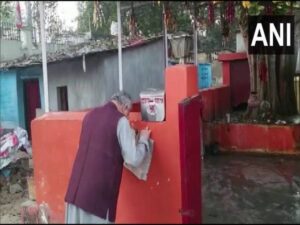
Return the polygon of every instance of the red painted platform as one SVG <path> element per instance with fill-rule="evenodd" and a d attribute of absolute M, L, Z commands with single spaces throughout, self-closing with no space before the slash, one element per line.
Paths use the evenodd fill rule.
<path fill-rule="evenodd" d="M 249 152 L 271 153 L 288 154 L 300 154 L 300 125 L 272 125 L 232 123 L 217 123 L 213 120 L 222 117 L 227 113 L 231 111 L 232 107 L 237 106 L 241 103 L 246 102 L 249 96 L 250 90 L 250 81 L 247 57 L 246 53 L 232 53 L 228 54 L 220 54 L 217 60 L 222 61 L 223 81 L 223 86 L 202 90 L 200 91 L 203 101 L 203 138 L 205 144 L 207 145 L 213 142 L 218 142 L 222 151 Z"/>
<path fill-rule="evenodd" d="M 222 151 L 256 152 L 265 153 L 295 154 L 300 154 L 300 125 L 268 125 L 252 124 L 230 123 L 205 123 L 205 134 L 204 139 L 205 139 L 204 143 L 218 142 L 220 147 Z"/>

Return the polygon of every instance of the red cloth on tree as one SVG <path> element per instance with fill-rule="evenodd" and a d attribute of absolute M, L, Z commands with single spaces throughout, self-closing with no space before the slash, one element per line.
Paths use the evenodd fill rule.
<path fill-rule="evenodd" d="M 260 79 L 262 82 L 266 82 L 267 80 L 267 67 L 265 61 L 266 60 L 262 60 L 260 63 L 259 68 L 259 75 Z"/>
<path fill-rule="evenodd" d="M 18 0 L 16 7 L 16 25 L 17 29 L 21 29 L 23 27 L 22 22 L 21 12 L 20 5 L 19 1 Z"/>

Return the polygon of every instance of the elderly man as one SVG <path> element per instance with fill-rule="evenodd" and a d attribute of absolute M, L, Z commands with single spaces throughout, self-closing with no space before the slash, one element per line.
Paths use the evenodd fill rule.
<path fill-rule="evenodd" d="M 119 92 L 111 97 L 111 101 L 102 106 L 93 109 L 86 115 L 83 121 L 78 152 L 74 164 L 68 188 L 65 199 L 66 203 L 66 223 L 111 223 L 115 222 L 117 203 L 122 174 L 123 164 L 124 160 L 128 164 L 137 167 L 143 160 L 147 149 L 150 132 L 148 128 L 141 130 L 138 141 L 136 141 L 135 133 L 132 129 L 127 118 L 132 105 L 130 97 L 123 92 Z"/>

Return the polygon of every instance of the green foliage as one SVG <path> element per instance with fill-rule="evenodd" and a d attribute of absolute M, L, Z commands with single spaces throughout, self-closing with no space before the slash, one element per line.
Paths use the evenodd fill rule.
<path fill-rule="evenodd" d="M 93 38 L 96 38 L 110 35 L 110 26 L 112 21 L 117 21 L 116 2 L 101 1 L 103 13 L 105 18 L 101 25 L 97 27 L 93 24 L 94 2 L 92 1 L 85 1 L 81 2 L 78 2 L 78 9 L 80 13 L 77 19 L 78 23 L 78 32 L 87 32 L 91 29 Z M 137 22 L 137 26 L 138 32 L 147 37 L 158 34 L 162 34 L 163 28 L 162 1 L 158 5 L 156 1 L 152 4 L 146 5 L 140 7 L 134 8 L 134 12 Z M 225 48 L 233 51 L 235 47 L 235 39 L 236 23 L 231 24 L 231 29 L 229 39 L 225 47 L 224 45 L 221 31 L 223 27 L 216 22 L 214 26 L 205 26 L 206 36 L 199 37 L 198 44 L 199 51 L 209 53 L 221 50 Z M 192 34 L 193 30 L 191 21 L 192 7 L 195 3 L 191 2 L 175 1 L 170 1 L 169 5 L 176 24 L 176 31 L 183 31 Z M 122 11 L 122 31 L 125 36 L 129 35 L 129 19 L 132 12 L 130 8 L 126 11 Z M 198 16 L 205 21 L 207 17 L 207 4 L 204 2 L 197 2 L 197 8 Z M 218 3 L 215 10 L 216 19 L 219 19 Z"/>
<path fill-rule="evenodd" d="M 59 2 L 55 1 L 44 1 L 44 8 L 45 12 L 44 13 L 45 19 L 45 23 L 46 37 L 49 41 L 62 34 L 63 30 L 63 26 L 62 22 L 56 12 L 57 7 Z M 38 37 L 40 37 L 40 32 L 41 34 L 40 25 L 40 18 L 39 5 L 40 1 L 31 1 L 32 20 L 34 29 L 37 31 Z M 40 42 L 40 38 L 38 39 Z"/>
<path fill-rule="evenodd" d="M 235 31 L 236 23 L 232 24 L 232 30 L 229 36 L 229 40 L 225 45 L 223 42 L 223 37 L 221 31 L 221 25 L 217 24 L 216 25 L 207 27 L 206 32 L 206 36 L 200 36 L 198 39 L 198 52 L 203 52 L 209 54 L 215 52 L 217 52 L 223 50 L 235 51 L 236 45 L 236 39 L 235 41 L 236 35 Z"/>
<path fill-rule="evenodd" d="M 79 1 L 77 4 L 79 15 L 76 19 L 78 23 L 78 24 L 77 28 L 78 32 L 88 32 L 89 30 L 90 24 L 92 23 L 93 7 L 93 2 L 91 1 Z"/>
<path fill-rule="evenodd" d="M 293 4 L 289 1 L 273 1 L 274 7 L 274 14 L 277 15 L 285 15 L 289 13 L 292 7 L 293 11 L 294 9 L 298 9 L 299 8 L 299 4 L 295 2 L 293 2 Z"/>
<path fill-rule="evenodd" d="M 78 32 L 87 32 L 91 29 L 93 38 L 110 35 L 110 28 L 112 21 L 117 21 L 117 13 L 116 2 L 110 1 L 101 1 L 104 16 L 104 20 L 100 25 L 96 27 L 93 23 L 94 1 L 85 1 L 81 2 L 78 2 L 78 8 L 80 13 L 77 18 L 78 24 Z M 162 32 L 162 18 L 161 7 L 157 4 L 150 5 L 144 6 L 134 9 L 134 12 L 137 19 L 137 24 L 138 28 L 145 36 L 149 36 L 152 34 L 156 34 Z M 128 32 L 129 16 L 132 10 L 130 9 L 126 12 L 122 12 L 122 31 L 124 35 L 128 35 L 129 31 Z"/>
<path fill-rule="evenodd" d="M 251 2 L 251 4 L 248 12 L 249 14 L 250 15 L 257 16 L 261 14 L 262 14 L 263 10 L 264 12 L 265 6 L 263 5 L 259 2 Z"/>
<path fill-rule="evenodd" d="M 13 16 L 13 9 L 12 2 L 10 1 L 0 1 L 0 22 L 3 21 L 8 21 L 12 20 Z"/>
<path fill-rule="evenodd" d="M 144 36 L 151 36 L 152 34 L 156 34 L 161 33 L 163 29 L 162 24 L 163 24 L 162 15 L 162 8 L 161 6 L 157 4 L 152 4 L 154 5 L 148 5 L 135 9 L 135 13 L 137 20 L 137 24 L 138 30 L 140 30 Z M 126 23 L 127 28 L 128 26 L 128 18 L 127 16 Z"/>
<path fill-rule="evenodd" d="M 191 20 L 189 16 L 189 15 L 187 7 L 189 6 L 184 3 L 186 2 L 177 1 L 179 2 L 173 1 L 175 2 L 171 2 L 170 7 L 171 7 L 171 11 L 173 15 L 176 22 L 176 25 L 177 31 L 180 31 L 192 33 L 193 27 L 192 29 Z"/>
<path fill-rule="evenodd" d="M 106 36 L 110 34 L 110 28 L 112 21 L 117 21 L 117 15 L 116 2 L 112 1 L 101 1 L 103 13 L 105 19 L 101 25 L 101 26 L 96 27 L 93 23 L 94 2 L 92 1 L 80 1 L 82 2 L 78 2 L 78 9 L 80 14 L 77 18 L 78 24 L 78 32 L 88 32 L 91 28 L 92 35 L 93 37 L 97 37 Z"/>
<path fill-rule="evenodd" d="M 296 2 L 288 1 L 244 1 L 240 2 L 236 1 L 237 7 L 236 6 L 237 12 L 237 19 L 244 33 L 247 33 L 248 15 L 256 15 L 254 16 L 264 15 L 269 11 L 270 15 L 284 15 L 293 14 L 293 11 L 300 8 L 299 4 Z M 242 6 L 246 2 L 250 5 L 248 7 Z M 270 9 L 266 7 L 270 7 L 272 9 Z"/>

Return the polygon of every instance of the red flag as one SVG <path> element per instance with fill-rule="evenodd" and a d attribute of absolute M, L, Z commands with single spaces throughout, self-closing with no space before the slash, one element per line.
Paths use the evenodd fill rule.
<path fill-rule="evenodd" d="M 18 29 L 22 28 L 22 20 L 21 13 L 20 4 L 18 0 L 16 7 L 16 25 Z"/>

